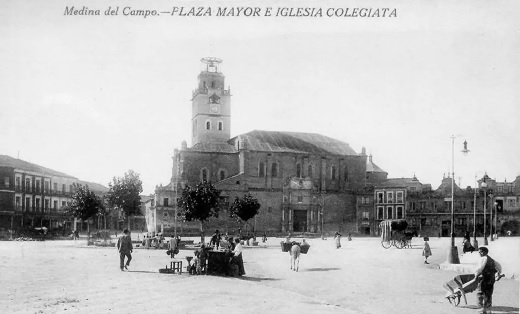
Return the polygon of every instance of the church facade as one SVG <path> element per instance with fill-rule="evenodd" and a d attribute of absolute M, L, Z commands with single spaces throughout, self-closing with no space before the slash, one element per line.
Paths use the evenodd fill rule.
<path fill-rule="evenodd" d="M 182 219 L 182 213 L 170 214 L 175 208 L 175 201 L 180 195 L 185 185 L 195 185 L 202 181 L 209 181 L 222 191 L 223 205 L 220 219 L 208 221 L 208 227 L 230 230 L 238 226 L 227 217 L 227 204 L 247 193 L 251 193 L 261 204 L 260 211 L 250 226 L 258 233 L 303 232 L 314 233 L 342 231 L 347 232 L 356 229 L 357 213 L 357 194 L 365 188 L 367 181 L 367 157 L 364 150 L 359 155 L 346 143 L 320 134 L 256 130 L 230 138 L 231 121 L 231 91 L 225 88 L 225 77 L 220 70 L 221 60 L 214 58 L 202 58 L 204 68 L 198 76 L 197 88 L 192 92 L 192 147 L 183 141 L 180 148 L 174 150 L 171 183 L 156 189 L 155 202 L 164 213 L 156 215 L 177 217 L 177 227 Z M 184 229 L 190 225 L 183 222 Z"/>

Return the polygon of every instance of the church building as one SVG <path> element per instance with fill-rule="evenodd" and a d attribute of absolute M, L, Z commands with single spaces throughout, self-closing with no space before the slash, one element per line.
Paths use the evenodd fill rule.
<path fill-rule="evenodd" d="M 224 204 L 233 202 L 234 198 L 249 193 L 259 200 L 262 208 L 251 224 L 256 233 L 304 232 L 316 233 L 354 230 L 357 217 L 357 206 L 356 193 L 361 192 L 372 178 L 367 173 L 367 156 L 364 149 L 359 155 L 345 142 L 319 134 L 311 133 L 255 130 L 231 138 L 230 132 L 232 120 L 231 111 L 231 91 L 225 88 L 225 77 L 220 69 L 222 60 L 215 58 L 202 58 L 203 69 L 198 76 L 198 84 L 192 95 L 192 134 L 190 148 L 184 140 L 180 148 L 174 150 L 171 182 L 166 186 L 157 187 L 155 195 L 156 210 L 163 210 L 162 216 L 168 216 L 175 207 L 175 200 L 179 197 L 185 185 L 193 186 L 202 181 L 212 182 L 222 193 Z M 237 228 L 235 222 L 228 218 L 227 208 L 223 206 L 221 216 L 207 223 L 210 228 L 229 229 Z M 190 224 L 183 223 L 185 229 Z"/>

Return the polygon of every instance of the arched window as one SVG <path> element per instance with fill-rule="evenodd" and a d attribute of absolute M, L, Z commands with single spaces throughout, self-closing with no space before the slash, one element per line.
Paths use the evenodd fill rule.
<path fill-rule="evenodd" d="M 296 175 L 297 177 L 301 177 L 301 166 L 302 165 L 298 164 L 296 166 Z"/>
<path fill-rule="evenodd" d="M 212 81 L 211 84 L 211 88 L 215 88 L 215 81 Z"/>
<path fill-rule="evenodd" d="M 333 166 L 331 168 L 331 179 L 334 180 L 336 179 L 336 168 L 337 167 Z"/>
<path fill-rule="evenodd" d="M 348 172 L 348 168 L 349 167 L 345 166 L 344 171 L 344 180 L 348 182 L 349 181 Z"/>
<path fill-rule="evenodd" d="M 313 176 L 313 167 L 312 165 L 308 165 L 308 176 L 312 178 Z"/>
<path fill-rule="evenodd" d="M 278 165 L 277 163 L 273 163 L 271 169 L 271 176 L 273 177 L 277 177 L 278 175 Z"/>
<path fill-rule="evenodd" d="M 200 178 L 202 182 L 207 181 L 208 181 L 208 172 L 206 168 L 205 168 L 201 169 L 201 171 Z"/>
<path fill-rule="evenodd" d="M 218 122 L 218 130 L 221 131 L 223 130 L 223 122 Z"/>
<path fill-rule="evenodd" d="M 265 177 L 265 164 L 262 162 L 260 162 L 258 168 L 259 166 L 258 171 L 258 176 L 261 177 Z"/>
<path fill-rule="evenodd" d="M 211 129 L 211 125 L 210 121 L 207 121 L 206 124 L 206 129 L 209 130 Z"/>
<path fill-rule="evenodd" d="M 224 180 L 226 177 L 225 171 L 224 170 L 220 170 L 219 172 L 219 176 L 220 180 Z"/>

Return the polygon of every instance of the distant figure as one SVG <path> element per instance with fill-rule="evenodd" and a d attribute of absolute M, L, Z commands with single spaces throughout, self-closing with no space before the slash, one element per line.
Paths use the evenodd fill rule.
<path fill-rule="evenodd" d="M 478 267 L 475 272 L 475 276 L 478 280 L 477 293 L 477 306 L 482 309 L 482 313 L 489 313 L 489 309 L 492 305 L 492 298 L 494 287 L 495 281 L 499 279 L 505 275 L 501 275 L 502 269 L 501 265 L 496 261 L 489 256 L 488 255 L 488 249 L 485 247 L 480 247 L 479 252 L 481 259 Z"/>
<path fill-rule="evenodd" d="M 146 235 L 145 242 L 145 248 L 148 249 L 150 248 L 151 244 L 151 240 L 150 235 Z"/>
<path fill-rule="evenodd" d="M 470 235 L 469 231 L 466 231 L 464 236 L 463 239 L 464 240 L 470 241 Z"/>
<path fill-rule="evenodd" d="M 241 244 L 240 238 L 236 238 L 235 241 L 236 245 L 233 251 L 233 256 L 231 261 L 229 262 L 232 264 L 236 264 L 238 267 L 239 271 L 238 275 L 241 276 L 245 275 L 245 271 L 243 263 L 243 258 L 242 254 L 243 248 Z"/>
<path fill-rule="evenodd" d="M 194 257 L 191 262 L 192 262 L 189 269 L 189 274 L 194 275 L 196 275 L 194 274 L 200 275 L 202 271 L 201 265 L 200 254 L 199 250 L 194 252 Z"/>
<path fill-rule="evenodd" d="M 128 229 L 124 229 L 123 234 L 122 236 L 118 238 L 117 247 L 120 254 L 120 270 L 124 272 L 124 269 L 128 270 L 128 266 L 129 266 L 132 259 L 133 246 L 132 243 L 129 233 Z M 126 255 L 127 259 L 126 264 L 124 263 L 125 257 Z"/>
<path fill-rule="evenodd" d="M 422 256 L 426 257 L 425 258 L 424 264 L 429 264 L 428 260 L 427 262 L 428 257 L 432 255 L 430 247 L 428 241 L 429 240 L 428 237 L 424 237 L 424 248 L 423 246 Z"/>
<path fill-rule="evenodd" d="M 336 232 L 334 238 L 336 244 L 336 248 L 339 249 L 341 246 L 341 242 L 340 240 L 342 235 L 338 232 Z"/>
<path fill-rule="evenodd" d="M 267 242 L 267 237 L 265 231 L 262 238 L 262 242 L 264 243 Z"/>
<path fill-rule="evenodd" d="M 173 258 L 174 258 L 177 253 L 178 255 L 179 251 L 179 243 L 180 241 L 176 238 L 171 238 L 171 239 L 169 242 L 169 246 L 168 251 L 172 259 Z"/>
<path fill-rule="evenodd" d="M 214 234 L 212 236 L 210 242 L 210 246 L 214 247 L 216 251 L 217 250 L 218 250 L 220 245 L 221 237 L 219 230 L 216 230 Z"/>
<path fill-rule="evenodd" d="M 475 249 L 471 244 L 469 238 L 464 237 L 463 242 L 463 253 L 469 252 L 474 253 L 472 252 L 476 250 Z"/>
<path fill-rule="evenodd" d="M 348 241 L 352 241 L 352 237 L 350 232 L 348 235 Z"/>
<path fill-rule="evenodd" d="M 208 258 L 208 254 L 207 249 L 204 244 L 202 244 L 199 253 L 200 253 L 199 256 L 200 261 L 201 273 L 203 272 L 206 273 L 207 271 L 206 266 Z"/>
<path fill-rule="evenodd" d="M 235 248 L 234 238 L 233 237 L 229 237 L 228 240 L 228 249 L 231 251 L 233 251 Z"/>

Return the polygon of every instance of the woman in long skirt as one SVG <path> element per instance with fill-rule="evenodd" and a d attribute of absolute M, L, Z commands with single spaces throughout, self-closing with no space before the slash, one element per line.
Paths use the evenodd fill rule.
<path fill-rule="evenodd" d="M 424 245 L 422 254 L 425 258 L 424 264 L 429 264 L 428 260 L 427 262 L 428 257 L 432 255 L 432 253 L 428 242 L 429 238 L 428 237 L 424 237 Z"/>

